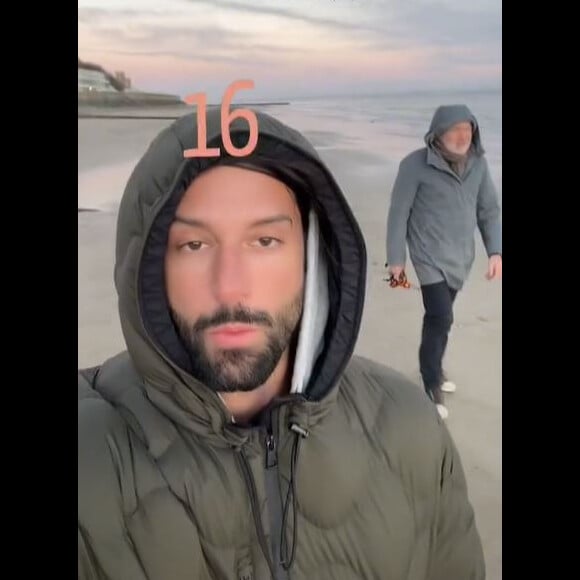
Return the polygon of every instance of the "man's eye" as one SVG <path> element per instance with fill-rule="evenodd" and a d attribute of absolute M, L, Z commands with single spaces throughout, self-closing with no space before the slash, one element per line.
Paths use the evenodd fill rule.
<path fill-rule="evenodd" d="M 203 242 L 197 241 L 191 241 L 182 245 L 181 248 L 188 251 L 197 251 L 201 249 L 203 245 Z"/>
<path fill-rule="evenodd" d="M 277 239 L 272 237 L 262 237 L 257 240 L 258 245 L 265 248 L 268 247 L 273 247 L 279 244 L 280 240 Z"/>

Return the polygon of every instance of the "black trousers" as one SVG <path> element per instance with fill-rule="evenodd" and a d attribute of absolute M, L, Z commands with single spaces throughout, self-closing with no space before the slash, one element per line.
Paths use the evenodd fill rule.
<path fill-rule="evenodd" d="M 420 369 L 425 389 L 428 392 L 440 387 L 443 380 L 442 362 L 447 346 L 449 332 L 453 323 L 453 305 L 458 291 L 450 287 L 444 281 L 438 283 L 421 286 L 423 301 L 425 312 L 423 321 L 421 345 L 419 351 L 419 357 Z"/>

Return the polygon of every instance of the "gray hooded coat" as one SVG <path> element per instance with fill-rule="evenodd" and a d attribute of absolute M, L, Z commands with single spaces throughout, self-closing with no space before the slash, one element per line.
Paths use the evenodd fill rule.
<path fill-rule="evenodd" d="M 406 261 L 406 243 L 408 243 L 410 257 L 421 285 L 446 281 L 449 286 L 458 290 L 462 288 L 472 267 L 475 255 L 475 228 L 479 228 L 488 256 L 502 253 L 500 209 L 497 193 L 491 178 L 481 141 L 479 126 L 475 117 L 465 105 L 440 106 L 435 113 L 429 130 L 425 136 L 426 147 L 415 151 L 402 160 L 392 193 L 387 223 L 387 262 L 392 265 L 404 265 Z M 472 147 L 466 167 L 462 177 L 456 174 L 434 146 L 435 139 L 456 123 L 470 121 L 474 128 Z"/>

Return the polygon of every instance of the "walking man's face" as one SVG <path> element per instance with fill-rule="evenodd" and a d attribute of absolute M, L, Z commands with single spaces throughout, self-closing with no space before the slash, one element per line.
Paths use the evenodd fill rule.
<path fill-rule="evenodd" d="M 473 134 L 473 129 L 470 122 L 462 122 L 454 125 L 442 135 L 441 140 L 446 149 L 452 153 L 460 155 L 465 155 L 471 146 Z"/>

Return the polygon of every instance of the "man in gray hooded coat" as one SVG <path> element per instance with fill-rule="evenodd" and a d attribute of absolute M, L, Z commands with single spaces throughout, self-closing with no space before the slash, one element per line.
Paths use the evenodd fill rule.
<path fill-rule="evenodd" d="M 386 247 L 389 270 L 394 279 L 399 279 L 404 270 L 406 259 L 406 244 L 420 283 L 425 311 L 419 355 L 420 369 L 425 389 L 435 403 L 442 417 L 449 416 L 441 393 L 455 391 L 455 384 L 445 378 L 442 363 L 453 318 L 453 304 L 458 291 L 462 288 L 472 267 L 475 255 L 474 233 L 477 226 L 481 234 L 489 260 L 487 279 L 501 278 L 502 268 L 502 239 L 499 201 L 484 154 L 478 122 L 472 112 L 465 105 L 448 105 L 437 108 L 425 138 L 426 147 L 415 151 L 402 160 L 392 193 L 388 215 Z"/>

